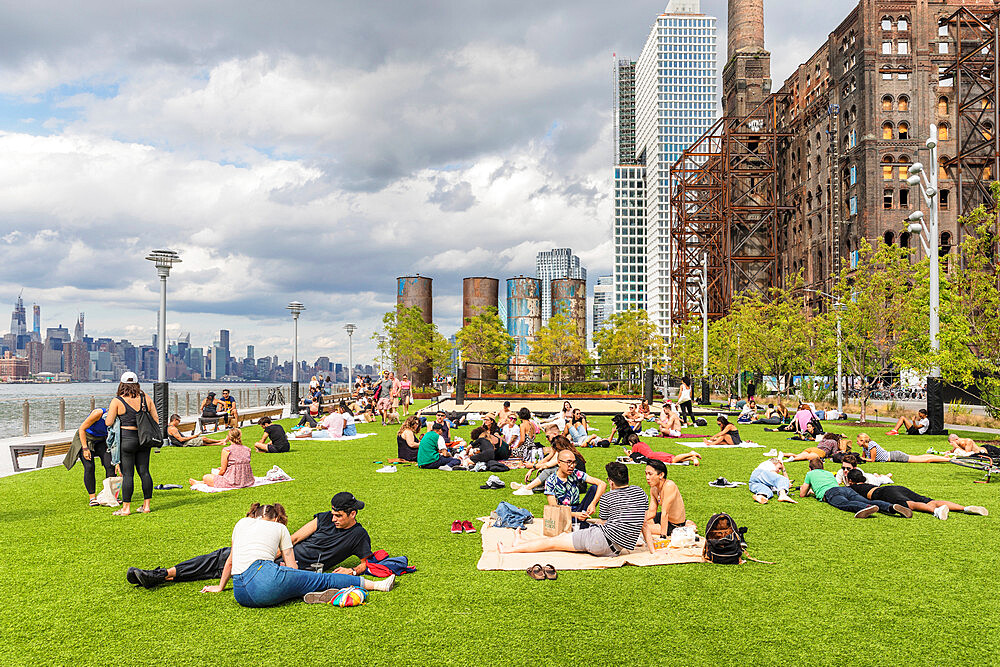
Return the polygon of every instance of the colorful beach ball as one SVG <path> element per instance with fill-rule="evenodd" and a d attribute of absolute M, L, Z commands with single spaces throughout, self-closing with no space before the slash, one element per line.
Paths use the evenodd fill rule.
<path fill-rule="evenodd" d="M 367 591 L 355 586 L 351 586 L 340 590 L 330 602 L 331 605 L 342 607 L 350 607 L 359 606 L 365 603 L 368 595 Z"/>

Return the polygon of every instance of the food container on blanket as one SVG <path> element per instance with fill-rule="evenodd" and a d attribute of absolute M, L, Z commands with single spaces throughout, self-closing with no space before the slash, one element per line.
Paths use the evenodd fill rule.
<path fill-rule="evenodd" d="M 667 548 L 671 542 L 670 537 L 658 537 L 654 539 L 653 545 L 656 550 Z"/>

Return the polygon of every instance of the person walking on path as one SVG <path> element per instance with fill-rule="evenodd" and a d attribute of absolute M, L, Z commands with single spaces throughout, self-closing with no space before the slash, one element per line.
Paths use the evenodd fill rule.
<path fill-rule="evenodd" d="M 680 419 L 682 425 L 686 425 L 689 416 L 693 425 L 694 419 L 692 404 L 692 382 L 689 376 L 684 376 L 681 381 L 679 389 L 678 404 L 680 411 Z"/>
<path fill-rule="evenodd" d="M 149 470 L 150 456 L 152 447 L 140 445 L 137 418 L 141 409 L 145 408 L 151 414 L 153 420 L 159 422 L 155 404 L 141 389 L 136 374 L 131 372 L 122 374 L 116 397 L 112 399 L 105 415 L 105 423 L 108 428 L 113 427 L 115 420 L 119 420 L 121 435 L 121 468 L 123 480 L 121 491 L 122 508 L 114 512 L 114 515 L 125 516 L 131 514 L 131 501 L 134 489 L 134 475 L 138 472 L 143 494 L 143 503 L 138 512 L 149 513 L 153 486 L 153 481 Z"/>

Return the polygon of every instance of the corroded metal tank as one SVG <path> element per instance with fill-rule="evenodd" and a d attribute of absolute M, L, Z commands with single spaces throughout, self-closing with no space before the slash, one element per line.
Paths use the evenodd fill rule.
<path fill-rule="evenodd" d="M 468 277 L 463 279 L 463 326 L 472 318 L 491 308 L 496 312 L 498 308 L 499 280 L 494 278 L 486 277 Z M 498 376 L 496 366 L 481 367 L 470 363 L 467 367 L 467 380 L 496 380 Z M 465 361 L 480 361 L 475 359 L 466 359 Z"/>
<path fill-rule="evenodd" d="M 572 278 L 555 279 L 551 283 L 551 315 L 562 314 L 575 324 L 577 337 L 586 343 L 586 324 L 587 316 L 586 303 L 587 289 L 585 280 Z"/>
<path fill-rule="evenodd" d="M 527 359 L 536 336 L 542 325 L 541 302 L 541 281 L 535 278 L 521 276 L 507 279 L 507 331 L 515 340 L 514 363 L 527 363 Z M 536 379 L 541 375 L 537 372 L 529 373 L 529 369 L 515 367 L 514 374 L 517 379 Z"/>
<path fill-rule="evenodd" d="M 424 322 L 432 324 L 432 278 L 416 276 L 405 276 L 397 278 L 397 305 L 408 307 L 420 307 Z M 430 386 L 434 370 L 426 363 L 418 367 L 412 374 L 411 381 L 414 386 Z M 400 368 L 401 364 L 397 361 L 395 365 L 398 373 L 406 370 Z"/>

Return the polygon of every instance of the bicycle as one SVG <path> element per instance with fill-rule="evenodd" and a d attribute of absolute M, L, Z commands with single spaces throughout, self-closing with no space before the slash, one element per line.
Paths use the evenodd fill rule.
<path fill-rule="evenodd" d="M 279 405 L 284 405 L 285 401 L 283 395 L 281 386 L 277 387 L 272 387 L 268 389 L 268 397 L 265 404 L 266 406 Z"/>
<path fill-rule="evenodd" d="M 967 457 L 957 457 L 950 462 L 953 464 L 984 472 L 984 479 L 980 480 L 973 480 L 977 483 L 990 483 L 992 475 L 996 474 L 1000 475 L 1000 465 L 990 457 L 981 454 Z"/>

